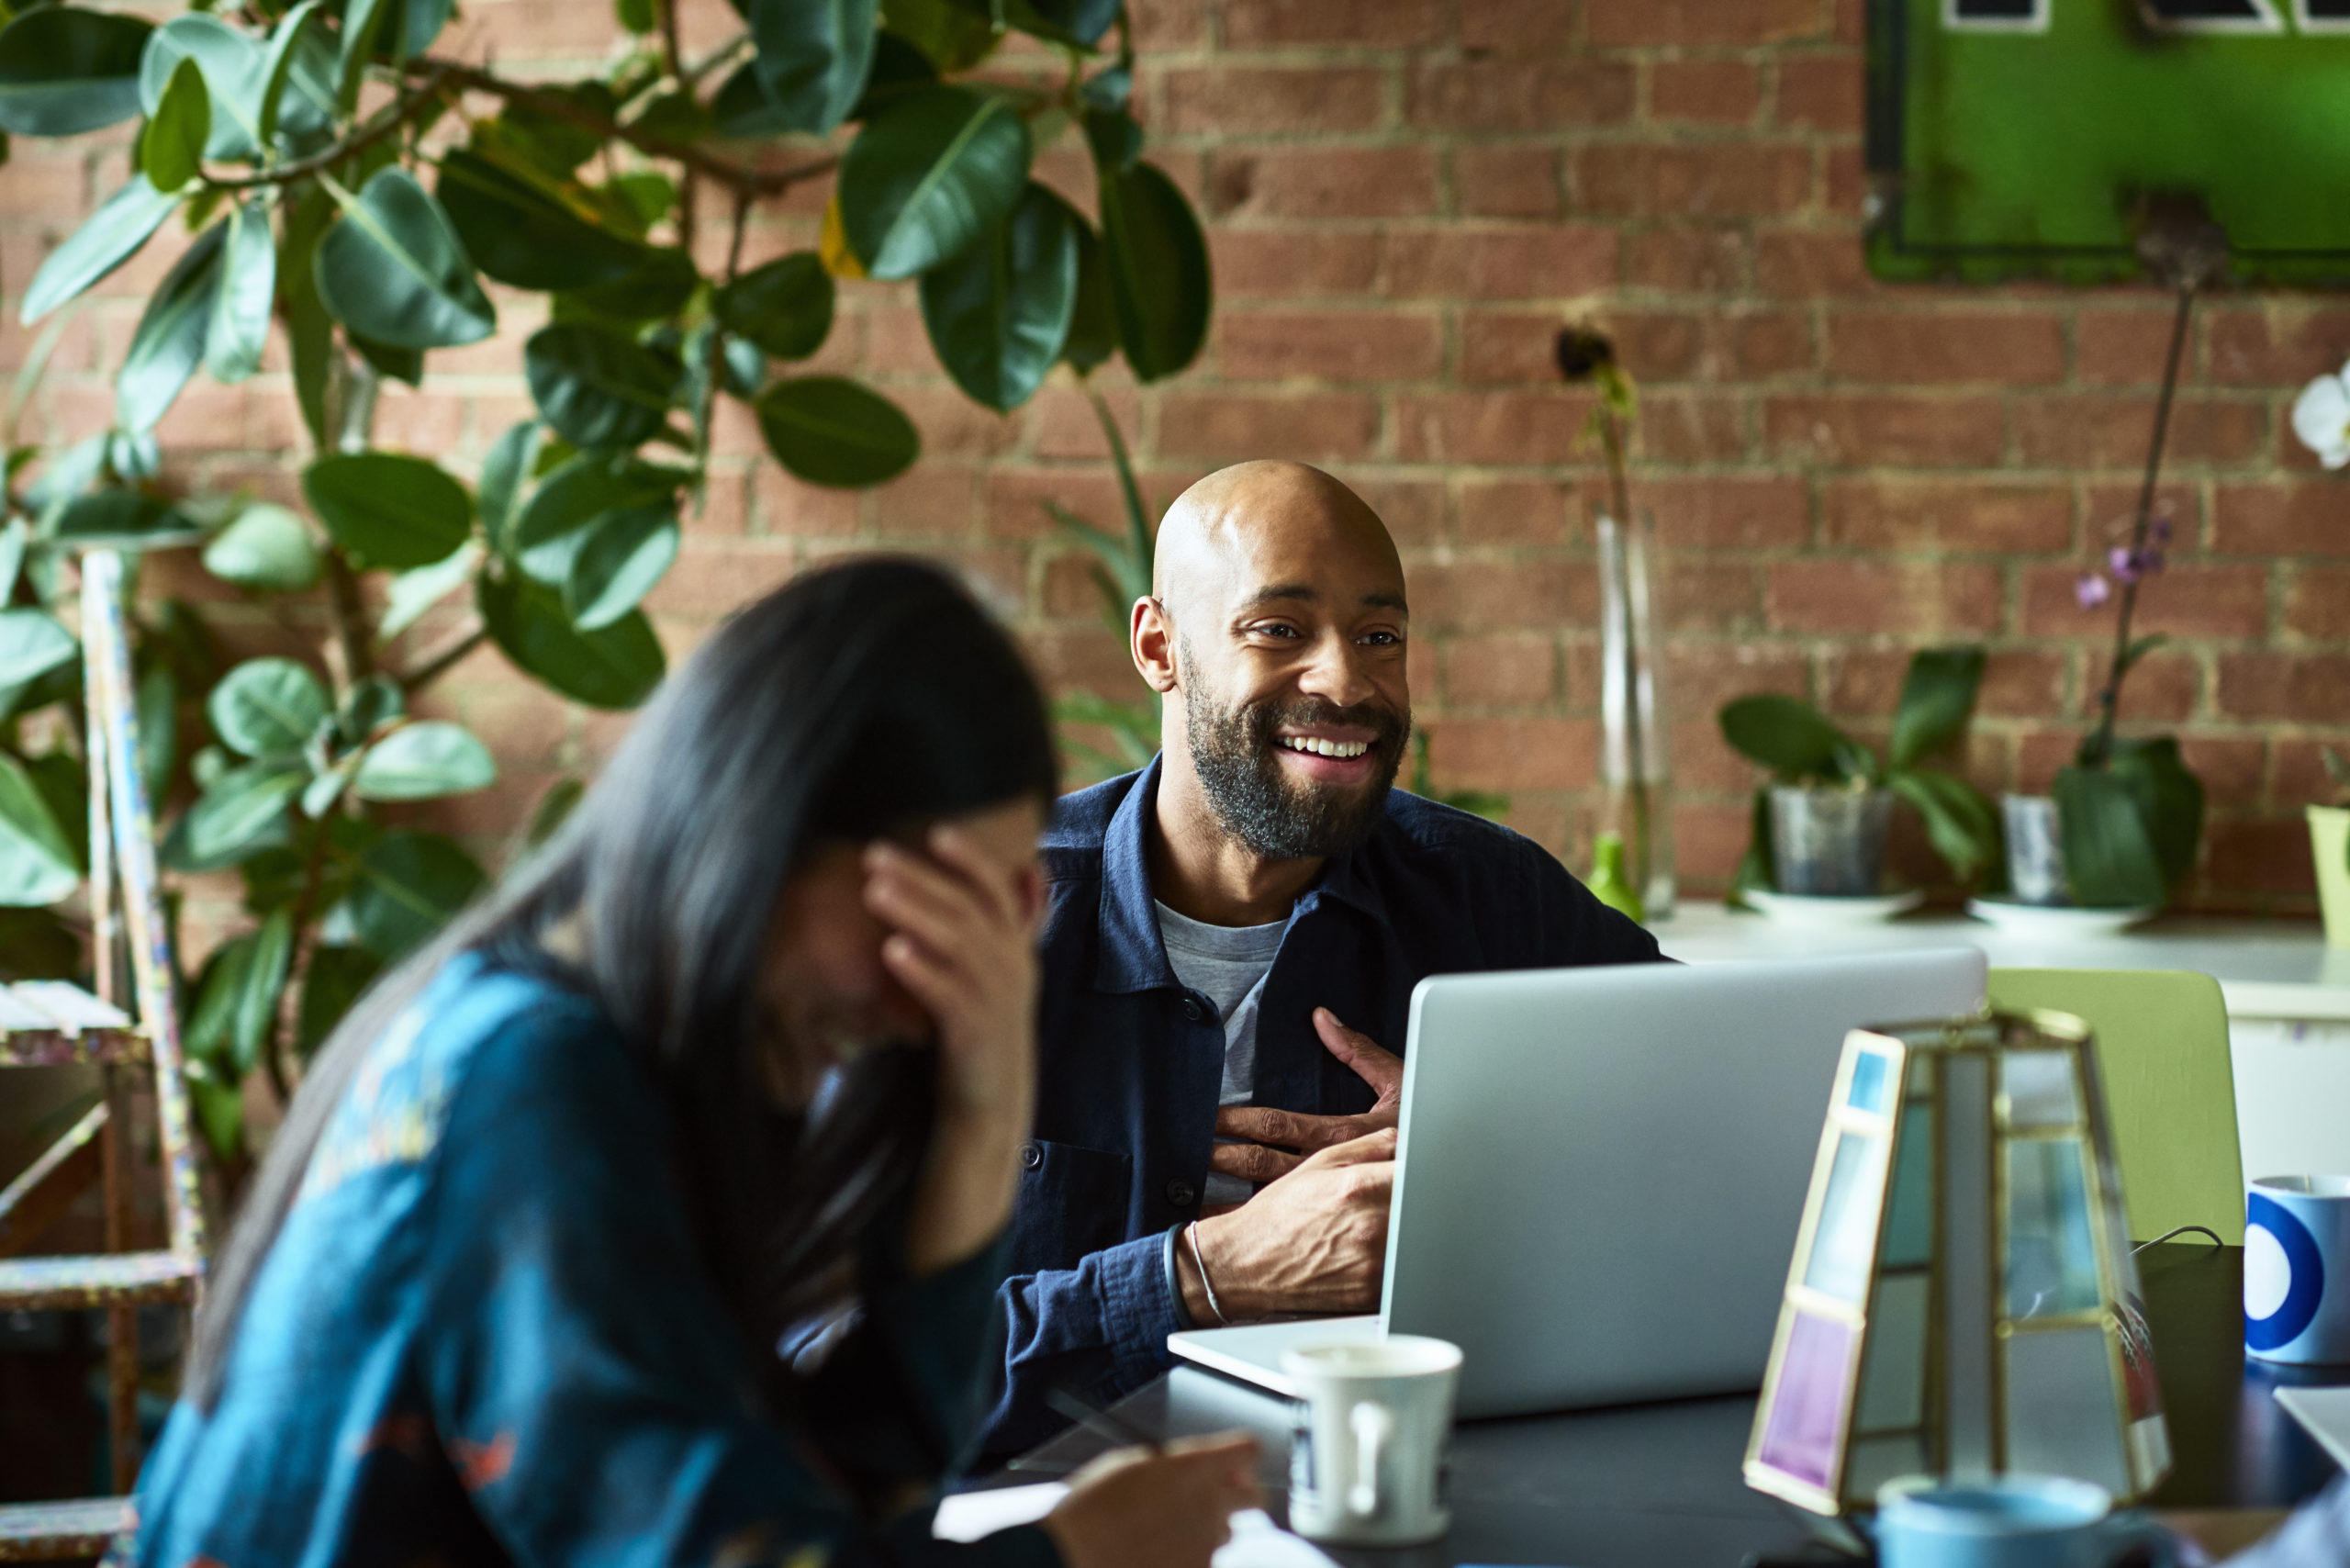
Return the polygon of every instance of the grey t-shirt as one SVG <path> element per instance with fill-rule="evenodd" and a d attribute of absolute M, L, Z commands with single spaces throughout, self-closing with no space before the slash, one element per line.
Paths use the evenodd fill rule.
<path fill-rule="evenodd" d="M 1226 1042 L 1220 1105 L 1247 1103 L 1252 1096 L 1258 1014 L 1266 977 L 1281 946 L 1287 921 L 1246 927 L 1225 927 L 1194 921 L 1154 901 L 1167 956 L 1178 980 L 1212 999 L 1224 1024 Z M 1252 1195 L 1253 1186 L 1242 1179 L 1211 1172 L 1207 1177 L 1203 1203 L 1224 1204 L 1244 1203 Z"/>

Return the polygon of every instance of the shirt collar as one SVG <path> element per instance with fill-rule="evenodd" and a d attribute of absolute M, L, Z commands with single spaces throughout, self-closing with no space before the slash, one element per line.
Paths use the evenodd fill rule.
<path fill-rule="evenodd" d="M 1146 840 L 1161 777 L 1163 756 L 1154 756 L 1112 816 L 1102 844 L 1101 905 L 1095 990 L 1107 992 L 1130 992 L 1180 986 L 1167 958 L 1149 879 Z M 1395 854 L 1395 825 L 1383 809 L 1366 842 L 1331 863 L 1322 879 L 1301 897 L 1292 910 L 1292 924 L 1328 899 L 1347 904 L 1382 924 L 1388 919 L 1376 869 Z"/>

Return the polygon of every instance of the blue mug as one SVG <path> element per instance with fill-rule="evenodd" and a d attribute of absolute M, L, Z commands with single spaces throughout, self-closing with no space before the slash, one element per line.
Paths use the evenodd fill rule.
<path fill-rule="evenodd" d="M 2177 1561 L 2171 1538 L 2143 1516 L 2114 1514 L 2110 1493 L 2092 1484 L 2067 1478 L 2013 1474 L 1975 1482 L 1952 1482 L 1922 1477 L 1897 1479 L 1879 1490 L 1874 1529 L 1880 1568 L 2110 1568 L 2134 1549 L 2150 1548 L 2154 1562 L 2167 1568 Z"/>
<path fill-rule="evenodd" d="M 2254 1358 L 2283 1363 L 2332 1364 L 2350 1362 L 2350 1177 L 2336 1175 L 2288 1175 L 2259 1178 L 2248 1185 L 2244 1272 L 2246 1350 Z"/>

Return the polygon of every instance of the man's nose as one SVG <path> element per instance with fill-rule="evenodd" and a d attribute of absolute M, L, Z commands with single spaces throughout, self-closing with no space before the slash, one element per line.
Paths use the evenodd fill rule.
<path fill-rule="evenodd" d="M 1362 652 L 1349 637 L 1336 633 L 1321 639 L 1300 678 L 1300 689 L 1304 695 L 1319 698 L 1341 707 L 1349 707 L 1376 696 L 1377 689 L 1364 666 Z"/>

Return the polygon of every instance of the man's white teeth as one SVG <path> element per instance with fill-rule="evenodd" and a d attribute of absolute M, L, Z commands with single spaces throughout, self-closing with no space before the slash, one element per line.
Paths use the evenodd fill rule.
<path fill-rule="evenodd" d="M 1362 756 L 1369 748 L 1369 743 L 1336 741 L 1315 737 L 1293 736 L 1282 738 L 1281 743 L 1288 749 L 1337 758 L 1349 758 Z"/>

